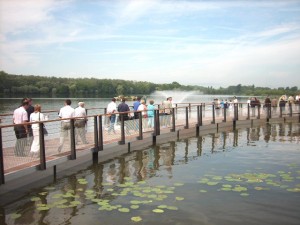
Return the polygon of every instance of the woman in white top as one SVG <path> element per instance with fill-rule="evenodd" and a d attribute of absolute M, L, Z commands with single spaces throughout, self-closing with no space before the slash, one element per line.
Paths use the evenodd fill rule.
<path fill-rule="evenodd" d="M 34 123 L 36 124 L 32 124 L 33 136 L 33 141 L 32 143 L 30 152 L 31 156 L 33 156 L 39 152 L 40 148 L 39 131 L 39 123 Z M 38 104 L 36 104 L 34 108 L 34 112 L 30 115 L 30 122 L 33 122 L 46 120 L 45 114 L 41 113 L 41 106 Z"/>
<path fill-rule="evenodd" d="M 142 115 L 142 125 L 144 132 L 147 127 L 147 119 L 144 118 L 147 118 L 147 107 L 145 103 L 145 100 L 142 99 L 140 102 L 140 104 L 137 110 L 138 111 L 140 111 Z"/>

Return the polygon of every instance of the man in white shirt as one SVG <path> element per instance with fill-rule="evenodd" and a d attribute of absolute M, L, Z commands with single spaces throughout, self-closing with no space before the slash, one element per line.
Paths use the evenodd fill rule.
<path fill-rule="evenodd" d="M 22 101 L 22 105 L 14 111 L 13 116 L 13 123 L 15 124 L 14 129 L 17 140 L 16 141 L 14 152 L 16 156 L 26 156 L 25 152 L 25 148 L 27 145 L 27 139 L 28 129 L 28 125 L 24 124 L 24 123 L 28 122 L 28 115 L 26 110 L 28 107 L 29 106 L 28 101 Z"/>
<path fill-rule="evenodd" d="M 112 98 L 112 101 L 108 104 L 107 109 L 107 114 L 110 114 L 110 125 L 108 131 L 109 135 L 112 130 L 115 134 L 116 133 L 114 127 L 115 122 L 116 118 L 116 114 L 112 114 L 117 112 L 116 99 L 114 98 Z"/>
<path fill-rule="evenodd" d="M 58 148 L 58 152 L 61 152 L 64 142 L 64 139 L 69 136 L 68 135 L 70 128 L 70 119 L 66 119 L 61 121 L 60 139 L 60 144 Z M 71 107 L 71 101 L 72 100 L 68 99 L 66 100 L 65 101 L 65 106 L 61 108 L 59 113 L 59 117 L 63 119 L 66 118 L 70 118 L 75 117 L 75 112 L 74 108 Z"/>
<path fill-rule="evenodd" d="M 86 109 L 84 108 L 85 104 L 84 102 L 79 102 L 77 108 L 75 108 L 75 117 L 83 117 L 81 118 L 77 118 L 75 121 L 75 129 L 76 127 L 75 133 L 75 137 L 76 143 L 78 140 L 78 135 L 79 135 L 83 144 L 88 144 L 88 142 L 86 140 L 85 131 L 85 127 L 87 119 L 86 118 L 87 114 L 86 113 Z"/>

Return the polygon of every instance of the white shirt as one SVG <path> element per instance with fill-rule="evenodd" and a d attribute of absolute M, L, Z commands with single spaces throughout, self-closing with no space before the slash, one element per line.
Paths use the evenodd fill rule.
<path fill-rule="evenodd" d="M 46 120 L 45 115 L 43 113 L 35 112 L 33 113 L 31 113 L 30 118 L 30 122 L 33 122 Z M 32 129 L 37 129 L 39 128 L 39 124 L 38 123 L 36 124 L 32 124 Z"/>
<path fill-rule="evenodd" d="M 109 103 L 107 107 L 107 113 L 115 113 L 117 111 L 117 107 L 115 101 L 114 103 L 113 101 Z"/>
<path fill-rule="evenodd" d="M 16 124 L 20 124 L 28 121 L 28 116 L 27 112 L 23 106 L 20 107 L 15 110 L 14 109 L 13 118 L 13 122 Z"/>
<path fill-rule="evenodd" d="M 86 117 L 86 109 L 80 106 L 79 105 L 76 109 L 75 107 L 75 117 Z M 85 118 L 80 118 L 83 119 Z"/>
<path fill-rule="evenodd" d="M 140 104 L 137 110 L 138 111 L 142 111 L 142 115 L 146 115 L 147 113 L 148 112 L 143 110 L 147 110 L 147 108 L 144 104 Z"/>
<path fill-rule="evenodd" d="M 238 101 L 236 97 L 233 101 L 233 103 L 238 103 Z"/>
<path fill-rule="evenodd" d="M 59 116 L 61 118 L 70 118 L 75 117 L 75 112 L 74 108 L 73 108 L 69 105 L 67 105 L 65 106 L 60 109 Z M 64 122 L 68 122 L 71 120 L 64 120 Z"/>

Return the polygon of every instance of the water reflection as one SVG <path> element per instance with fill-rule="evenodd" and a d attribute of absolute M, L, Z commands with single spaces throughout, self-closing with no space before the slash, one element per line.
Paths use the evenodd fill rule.
<path fill-rule="evenodd" d="M 190 164 L 194 161 L 201 158 L 205 160 L 206 156 L 211 157 L 234 149 L 238 151 L 243 144 L 250 146 L 255 146 L 263 143 L 270 144 L 273 142 L 288 142 L 299 143 L 300 137 L 300 124 L 283 123 L 285 124 L 269 124 L 259 127 L 254 127 L 232 131 L 224 131 L 208 135 L 181 139 L 150 147 L 140 151 L 135 151 L 101 163 L 95 163 L 86 169 L 76 174 L 60 180 L 50 186 L 56 188 L 47 190 L 43 189 L 31 192 L 35 195 L 39 196 L 40 200 L 38 204 L 34 201 L 29 200 L 33 196 L 28 196 L 18 201 L 0 209 L 0 224 L 71 224 L 73 219 L 85 214 L 89 204 L 93 204 L 89 201 L 94 198 L 116 200 L 118 196 L 112 194 L 112 190 L 116 190 L 120 189 L 119 184 L 125 184 L 129 177 L 132 182 L 145 181 L 150 181 L 156 178 L 161 177 L 166 180 L 170 180 L 174 178 L 179 171 L 174 168 L 177 166 Z M 55 195 L 62 196 L 68 196 L 68 201 L 73 202 L 74 206 L 59 209 L 53 208 L 43 211 L 38 211 L 36 208 L 51 204 L 51 200 Z M 16 212 L 20 213 L 20 218 L 12 219 L 8 216 Z M 87 183 L 83 185 L 77 182 L 81 178 L 86 179 Z M 80 205 L 76 205 L 76 201 L 80 201 Z M 280 148 L 283 152 L 286 149 Z"/>

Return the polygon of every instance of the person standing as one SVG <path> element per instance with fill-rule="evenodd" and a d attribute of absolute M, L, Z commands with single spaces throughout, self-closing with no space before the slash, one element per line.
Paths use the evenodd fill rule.
<path fill-rule="evenodd" d="M 29 122 L 28 121 L 28 115 L 26 110 L 27 110 L 29 103 L 28 105 L 28 101 L 22 101 L 22 103 L 20 107 L 14 110 L 13 117 L 13 123 L 15 124 L 14 129 L 17 140 L 16 141 L 14 151 L 15 156 L 19 156 L 23 157 L 26 156 L 25 149 L 27 143 L 28 125 L 23 123 Z"/>
<path fill-rule="evenodd" d="M 168 97 L 166 101 L 163 101 L 162 105 L 163 105 L 165 116 L 165 121 L 164 119 L 165 123 L 162 125 L 166 126 L 170 126 L 171 125 L 171 121 L 172 107 L 172 97 Z"/>
<path fill-rule="evenodd" d="M 117 112 L 116 99 L 114 98 L 113 97 L 111 101 L 108 105 L 107 108 L 107 112 L 110 116 L 109 117 L 110 123 L 108 131 L 108 133 L 109 135 L 112 130 L 114 133 L 115 134 L 116 133 L 114 127 L 116 119 L 116 115 L 115 113 Z"/>
<path fill-rule="evenodd" d="M 147 107 L 148 112 L 147 110 L 148 122 L 148 126 L 149 128 L 153 128 L 154 126 L 154 112 L 155 108 L 154 104 L 154 100 L 150 100 L 149 103 L 149 105 Z"/>
<path fill-rule="evenodd" d="M 141 102 L 141 98 L 139 97 L 137 97 L 135 102 L 133 104 L 134 115 L 134 119 L 138 119 L 139 117 L 139 113 L 137 112 L 138 110 L 138 108 L 141 103 L 140 100 Z"/>
<path fill-rule="evenodd" d="M 75 117 L 82 117 L 75 120 L 75 140 L 77 143 L 78 139 L 78 135 L 81 139 L 81 142 L 84 144 L 88 144 L 87 140 L 86 139 L 86 135 L 85 128 L 87 120 L 86 115 L 87 117 L 86 109 L 84 108 L 85 104 L 84 102 L 78 102 L 78 107 L 74 109 Z"/>
<path fill-rule="evenodd" d="M 142 125 L 144 131 L 146 128 L 147 122 L 146 124 L 147 112 L 147 107 L 145 103 L 145 100 L 142 99 L 140 102 L 141 103 L 138 108 L 138 110 L 137 108 L 138 112 L 141 112 L 142 120 Z"/>
<path fill-rule="evenodd" d="M 31 146 L 30 153 L 32 157 L 36 155 L 37 157 L 40 150 L 40 145 L 39 130 L 39 123 L 35 123 L 37 124 L 32 124 L 33 138 L 33 140 Z M 34 111 L 30 116 L 30 122 L 42 121 L 46 120 L 46 116 L 42 113 L 41 112 L 41 105 L 37 104 L 34 107 Z"/>
<path fill-rule="evenodd" d="M 61 120 L 60 140 L 60 141 L 58 149 L 58 152 L 61 152 L 64 142 L 65 138 L 69 136 L 68 135 L 70 128 L 70 119 L 65 119 L 67 120 Z M 64 105 L 65 103 L 65 106 L 61 108 L 59 113 L 59 117 L 63 119 L 67 118 L 71 118 L 75 116 L 75 112 L 74 108 L 71 107 L 71 103 L 72 103 L 70 99 L 66 99 Z"/>
<path fill-rule="evenodd" d="M 134 116 L 135 122 L 134 129 L 137 130 L 139 129 L 139 123 L 137 119 L 139 119 L 139 113 L 137 112 L 138 110 L 139 105 L 140 107 L 141 101 L 141 97 L 137 97 L 133 104 Z"/>
<path fill-rule="evenodd" d="M 277 98 L 275 97 L 271 100 L 271 104 L 272 110 L 275 114 L 276 113 L 278 104 Z"/>
<path fill-rule="evenodd" d="M 125 97 L 121 98 L 121 103 L 118 105 L 117 110 L 120 113 L 119 118 L 120 116 L 120 120 L 121 122 L 123 118 L 125 129 L 126 129 L 126 133 L 129 134 L 129 131 L 127 126 L 126 121 L 129 120 L 129 115 L 128 115 L 130 111 L 129 107 L 125 102 L 125 98 L 123 98 Z"/>

